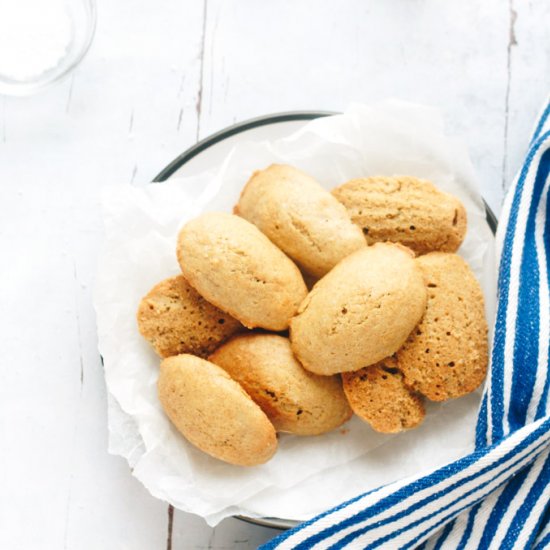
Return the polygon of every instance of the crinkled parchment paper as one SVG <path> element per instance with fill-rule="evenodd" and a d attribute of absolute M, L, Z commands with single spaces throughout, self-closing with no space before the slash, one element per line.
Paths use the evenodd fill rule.
<path fill-rule="evenodd" d="M 379 435 L 356 418 L 334 432 L 316 437 L 280 436 L 279 451 L 269 463 L 247 469 L 222 463 L 195 449 L 179 435 L 164 415 L 157 398 L 156 383 L 159 360 L 137 331 L 135 312 L 141 297 L 158 281 L 179 272 L 175 254 L 176 234 L 183 223 L 203 211 L 230 211 L 251 172 L 274 162 L 290 163 L 313 175 L 327 190 L 357 176 L 407 174 L 429 179 L 442 188 L 459 196 L 467 208 L 469 224 L 467 237 L 459 253 L 467 259 L 484 286 L 488 314 L 492 316 L 494 288 L 492 254 L 493 242 L 469 157 L 463 145 L 445 135 L 441 115 L 434 109 L 388 100 L 372 106 L 352 105 L 344 114 L 312 121 L 289 138 L 270 142 L 243 142 L 235 147 L 218 170 L 187 178 L 172 179 L 165 183 L 111 188 L 104 193 L 105 243 L 99 266 L 95 296 L 100 350 L 104 360 L 109 400 L 110 452 L 126 457 L 135 475 L 151 493 L 180 509 L 203 516 L 212 526 L 230 514 L 305 519 L 363 491 L 406 475 L 438 466 L 469 451 L 472 447 L 479 392 L 451 402 L 428 405 L 428 415 L 421 428 L 396 436 Z"/>

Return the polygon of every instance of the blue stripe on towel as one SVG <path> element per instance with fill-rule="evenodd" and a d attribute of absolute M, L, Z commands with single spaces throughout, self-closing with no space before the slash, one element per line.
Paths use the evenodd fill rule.
<path fill-rule="evenodd" d="M 417 492 L 424 488 L 440 483 L 457 474 L 458 471 L 478 462 L 493 450 L 493 448 L 485 448 L 445 467 L 424 478 L 417 481 L 413 484 L 406 486 L 384 499 L 339 523 L 326 528 L 295 547 L 295 550 L 303 550 L 325 538 L 329 537 L 344 529 L 374 516 L 379 512 L 392 508 L 396 502 L 400 502 L 405 497 L 411 494 L 411 490 Z M 362 534 L 371 529 L 396 522 L 400 519 L 408 516 L 413 512 L 437 500 L 469 482 L 474 480 L 510 460 L 509 468 L 513 468 L 517 461 L 510 461 L 514 456 L 526 448 L 539 437 L 541 433 L 537 431 L 512 450 L 489 465 L 474 474 L 461 478 L 456 482 L 438 491 L 429 494 L 417 503 L 401 511 L 385 520 L 381 520 L 361 530 L 358 534 Z M 487 485 L 489 481 L 462 495 L 463 497 Z M 440 509 L 445 509 L 461 499 L 460 496 L 455 502 Z M 345 540 L 356 538 L 349 535 Z M 534 455 L 538 447 L 530 453 Z"/>
<path fill-rule="evenodd" d="M 443 530 L 436 543 L 433 550 L 441 550 L 451 531 L 454 523 L 449 523 Z"/>
<path fill-rule="evenodd" d="M 499 286 L 497 314 L 495 324 L 491 368 L 491 411 L 492 431 L 487 441 L 494 441 L 502 438 L 505 434 L 503 418 L 507 415 L 502 414 L 509 409 L 504 394 L 504 372 L 506 339 L 512 337 L 508 332 L 508 323 L 515 324 L 516 320 L 507 320 L 507 313 L 508 308 L 512 257 L 519 211 L 526 179 L 532 167 L 532 163 L 542 144 L 542 138 L 539 138 L 530 150 L 517 182 L 513 195 L 512 205 L 507 223 L 500 266 L 498 288 Z M 517 236 L 523 238 L 524 234 Z"/>
<path fill-rule="evenodd" d="M 547 279 L 546 283 L 550 289 L 550 193 L 548 193 L 546 207 L 546 218 L 544 228 L 543 239 L 546 258 L 546 271 L 548 279 Z M 541 367 L 546 369 L 546 378 L 545 383 L 536 413 L 536 419 L 540 418 L 550 413 L 548 406 L 548 396 L 550 389 L 550 363 L 547 361 L 546 365 L 541 365 Z"/>
<path fill-rule="evenodd" d="M 544 185 L 544 179 L 537 176 L 527 221 L 520 274 L 518 306 L 515 335 L 514 352 L 514 367 L 511 392 L 514 398 L 509 403 L 508 417 L 510 428 L 513 430 L 525 425 L 528 406 L 531 401 L 535 384 L 537 369 L 529 367 L 538 363 L 539 339 L 539 305 L 540 301 L 539 292 L 539 274 L 538 259 L 535 240 L 535 221 Z M 550 150 L 542 157 L 550 160 Z M 538 174 L 542 173 L 539 167 Z"/>
<path fill-rule="evenodd" d="M 423 507 L 428 501 L 432 503 L 436 500 L 446 495 L 457 486 L 461 486 L 470 481 L 492 470 L 497 466 L 508 461 L 516 452 L 515 450 L 511 455 L 510 453 L 495 463 L 485 468 L 478 474 L 462 480 L 457 484 L 437 493 L 431 495 L 422 502 L 415 505 L 404 511 L 399 513 L 392 517 L 375 523 L 351 533 L 329 548 L 335 550 L 351 542 L 358 537 L 369 531 L 394 522 L 401 518 L 411 514 L 412 510 L 417 510 Z M 478 484 L 473 488 L 461 494 L 451 502 L 449 504 L 439 507 L 434 511 L 421 518 L 410 523 L 400 529 L 394 530 L 390 533 L 368 547 L 371 548 L 376 548 L 410 529 L 428 521 L 435 516 L 448 509 L 486 487 L 494 482 L 494 477 L 484 482 Z M 460 508 L 448 516 L 446 516 L 446 520 L 441 520 L 436 523 L 435 528 L 447 522 L 449 517 L 458 515 L 459 512 L 471 506 L 471 502 L 465 506 Z M 522 458 L 512 462 L 507 468 L 511 469 L 519 463 L 526 459 Z M 501 483 L 506 482 L 506 470 L 497 475 L 505 478 Z M 537 454 L 535 449 L 530 456 Z M 522 449 L 528 445 L 525 441 Z M 433 531 L 433 526 L 426 531 Z M 296 549 L 301 548 L 297 545 Z"/>
<path fill-rule="evenodd" d="M 478 417 L 478 421 L 476 427 L 476 435 L 475 444 L 476 448 L 480 448 L 488 444 L 487 438 L 488 416 L 488 396 L 487 392 L 484 392 L 482 400 Z"/>
<path fill-rule="evenodd" d="M 489 517 L 479 543 L 481 547 L 488 547 L 489 544 L 494 535 L 496 530 L 499 526 L 503 516 L 509 507 L 512 499 L 521 485 L 523 484 L 529 472 L 529 468 L 526 468 L 512 479 L 507 485 L 494 506 Z"/>
<path fill-rule="evenodd" d="M 532 486 L 527 498 L 523 502 L 515 516 L 508 530 L 503 542 L 503 547 L 512 547 L 514 542 L 517 540 L 517 536 L 531 516 L 530 512 L 541 496 L 544 491 L 548 490 L 548 486 L 550 477 L 550 458 L 547 456 L 542 469 Z M 529 539 L 530 543 L 534 540 L 539 523 L 543 518 L 535 518 Z"/>
<path fill-rule="evenodd" d="M 534 550 L 540 550 L 546 546 L 550 548 L 550 500 L 546 507 L 546 508 L 537 537 L 535 541 Z"/>
<path fill-rule="evenodd" d="M 456 550 L 462 550 L 465 548 L 468 541 L 471 535 L 475 520 L 480 508 L 480 503 L 473 506 L 468 515 L 468 519 L 465 530 L 458 546 Z"/>

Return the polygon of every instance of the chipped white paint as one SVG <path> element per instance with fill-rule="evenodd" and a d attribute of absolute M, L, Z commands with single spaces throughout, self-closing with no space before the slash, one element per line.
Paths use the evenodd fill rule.
<path fill-rule="evenodd" d="M 447 2 L 436 0 L 341 0 L 287 0 L 264 2 L 249 0 L 160 0 L 155 2 L 99 0 L 97 37 L 87 58 L 70 79 L 40 95 L 25 99 L 0 99 L 0 324 L 2 339 L 0 383 L 0 548 L 142 550 L 221 548 L 249 549 L 272 537 L 272 531 L 228 519 L 213 530 L 196 517 L 175 511 L 170 520 L 168 506 L 152 498 L 131 476 L 123 460 L 106 454 L 106 403 L 90 298 L 101 228 L 97 194 L 101 186 L 130 181 L 148 182 L 166 163 L 197 139 L 233 122 L 269 112 L 298 109 L 340 110 L 350 101 L 369 101 L 389 95 L 436 105 L 445 110 L 450 130 L 467 141 L 480 176 L 481 190 L 498 212 L 503 187 L 520 163 L 535 113 L 550 87 L 550 63 L 547 49 L 550 8 L 547 2 L 510 0 Z"/>

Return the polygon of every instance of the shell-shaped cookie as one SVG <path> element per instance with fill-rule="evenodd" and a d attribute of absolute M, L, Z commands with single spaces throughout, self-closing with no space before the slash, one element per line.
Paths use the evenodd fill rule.
<path fill-rule="evenodd" d="M 415 263 L 412 252 L 404 247 L 390 243 L 378 243 L 348 256 L 316 284 L 300 307 L 298 315 L 291 320 L 291 341 L 293 351 L 303 366 L 314 373 L 325 375 L 358 370 L 396 353 L 423 315 L 426 303 L 426 290 L 419 267 Z"/>
<path fill-rule="evenodd" d="M 155 285 L 140 302 L 137 314 L 138 330 L 162 358 L 185 353 L 206 357 L 223 341 L 243 327 L 238 321 L 208 302 L 191 287 L 181 274 L 164 280 Z"/>
<path fill-rule="evenodd" d="M 369 244 L 386 241 L 398 242 L 412 249 L 419 255 L 434 251 L 456 252 L 465 237 L 467 225 L 466 210 L 459 199 L 438 189 L 428 181 L 406 176 L 389 177 L 385 176 L 378 176 L 352 180 L 333 190 L 333 194 L 347 209 L 352 219 L 363 231 Z"/>
<path fill-rule="evenodd" d="M 289 321 L 308 292 L 298 267 L 254 225 L 240 217 L 224 213 L 206 213 L 186 224 L 179 233 L 177 248 L 177 257 L 185 278 L 205 299 L 237 319 L 248 328 L 260 327 L 276 331 L 286 330 Z"/>
<path fill-rule="evenodd" d="M 313 178 L 292 166 L 274 164 L 263 170 L 254 172 L 242 192 L 235 212 L 255 225 L 304 270 L 315 277 L 322 277 L 343 258 L 355 251 L 366 246 L 366 241 L 360 229 L 352 221 L 345 207 Z"/>
<path fill-rule="evenodd" d="M 182 435 L 197 448 L 216 458 L 232 464 L 250 466 L 264 463 L 272 457 L 277 447 L 276 431 L 268 418 L 239 385 L 224 370 L 210 362 L 188 354 L 184 354 L 165 359 L 161 364 L 158 382 L 158 394 L 165 413 Z"/>
<path fill-rule="evenodd" d="M 266 414 L 278 431 L 288 432 L 300 435 L 315 435 L 327 432 L 341 425 L 351 417 L 352 413 L 343 392 L 340 378 L 336 376 L 319 376 L 306 371 L 293 356 L 289 340 L 282 336 L 271 334 L 248 334 L 235 337 L 216 350 L 209 360 L 223 368 L 235 380 L 240 383 L 245 390 Z"/>
<path fill-rule="evenodd" d="M 421 398 L 405 386 L 402 373 L 395 366 L 395 362 L 392 358 L 388 359 L 355 372 L 342 374 L 344 391 L 354 413 L 362 419 L 370 424 L 373 429 L 383 433 L 397 433 L 407 429 L 416 427 L 424 420 L 425 410 Z"/>
<path fill-rule="evenodd" d="M 479 284 L 467 263 L 459 255 L 448 253 L 430 253 L 415 260 L 423 273 L 428 291 L 428 301 L 425 316 L 397 354 L 397 366 L 404 374 L 407 385 L 434 401 L 440 401 L 464 395 L 476 389 L 485 378 L 488 360 L 487 325 L 485 316 L 483 295 Z"/>

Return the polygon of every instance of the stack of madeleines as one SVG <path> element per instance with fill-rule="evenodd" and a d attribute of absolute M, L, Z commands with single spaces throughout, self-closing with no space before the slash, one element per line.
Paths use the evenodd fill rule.
<path fill-rule="evenodd" d="M 289 165 L 273 165 L 250 176 L 233 213 L 206 213 L 184 225 L 177 238 L 177 256 L 182 273 L 159 283 L 141 300 L 137 316 L 139 330 L 162 358 L 158 383 L 159 398 L 165 413 L 185 438 L 201 450 L 221 460 L 237 465 L 257 465 L 271 459 L 277 448 L 277 431 L 301 436 L 322 434 L 343 425 L 354 413 L 379 432 L 394 433 L 420 425 L 425 414 L 422 399 L 441 401 L 471 393 L 484 380 L 487 364 L 487 332 L 482 291 L 467 263 L 456 253 L 466 233 L 466 211 L 458 199 L 437 189 L 430 182 L 411 177 L 369 177 L 350 181 L 329 192 L 308 175 Z"/>

